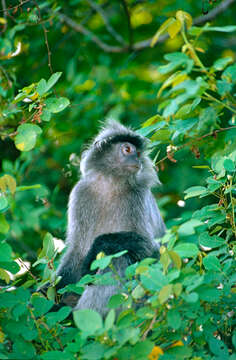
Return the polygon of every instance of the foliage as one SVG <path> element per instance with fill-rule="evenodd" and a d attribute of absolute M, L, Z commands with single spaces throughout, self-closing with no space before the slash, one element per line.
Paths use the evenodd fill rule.
<path fill-rule="evenodd" d="M 235 360 L 236 344 L 235 319 L 236 287 L 236 270 L 235 178 L 236 156 L 235 99 L 236 69 L 234 53 L 230 48 L 236 27 L 233 23 L 233 11 L 227 16 L 232 22 L 226 25 L 223 13 L 215 25 L 197 19 L 200 4 L 153 2 L 121 1 L 123 7 L 109 2 L 77 1 L 65 2 L 46 1 L 39 4 L 35 1 L 26 1 L 3 9 L 1 48 L 0 118 L 1 154 L 2 165 L 0 183 L 0 359 L 128 359 L 216 359 Z M 104 275 L 87 275 L 76 284 L 68 286 L 57 294 L 55 270 L 58 262 L 55 238 L 64 238 L 65 226 L 65 206 L 69 191 L 77 176 L 78 153 L 82 144 L 96 131 L 98 120 L 110 115 L 139 127 L 138 132 L 150 138 L 150 150 L 164 185 L 159 191 L 158 201 L 170 229 L 161 240 L 160 260 L 146 259 L 127 268 L 126 279 L 120 279 L 114 271 L 112 259 L 123 254 L 98 258 L 92 265 L 94 269 L 110 267 L 111 272 Z M 123 286 L 121 292 L 109 300 L 109 312 L 105 319 L 93 310 L 82 310 L 72 313 L 71 308 L 64 306 L 58 310 L 55 306 L 64 292 L 71 291 L 81 294 L 87 284 L 94 283 L 102 286 L 119 281 Z M 37 292 L 38 287 L 47 282 L 51 284 L 46 294 Z M 127 13 L 127 29 L 123 27 L 123 10 Z M 143 39 L 144 30 L 152 41 Z M 165 41 L 167 33 L 171 39 Z M 98 48 L 94 57 L 94 46 Z"/>

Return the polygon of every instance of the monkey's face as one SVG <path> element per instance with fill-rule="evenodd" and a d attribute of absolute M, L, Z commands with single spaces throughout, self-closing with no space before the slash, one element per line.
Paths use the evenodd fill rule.
<path fill-rule="evenodd" d="M 133 144 L 127 141 L 123 142 L 119 142 L 111 143 L 105 142 L 101 147 L 101 144 L 96 144 L 89 153 L 85 154 L 84 171 L 85 173 L 89 169 L 96 172 L 121 178 L 126 178 L 137 173 L 142 167 L 142 157 L 140 149 Z"/>
<path fill-rule="evenodd" d="M 120 169 L 129 173 L 136 173 L 141 168 L 140 153 L 133 144 L 132 144 L 128 142 L 124 143 L 118 143 L 117 145 L 118 159 L 118 164 L 120 164 Z"/>

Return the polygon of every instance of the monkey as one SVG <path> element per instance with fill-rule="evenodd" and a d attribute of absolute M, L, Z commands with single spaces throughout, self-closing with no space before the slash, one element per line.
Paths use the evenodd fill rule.
<path fill-rule="evenodd" d="M 145 248 L 149 247 L 151 252 L 159 249 L 159 245 L 154 239 L 161 238 L 165 232 L 165 227 L 154 197 L 151 192 L 151 188 L 159 183 L 158 178 L 147 152 L 148 140 L 134 131 L 114 120 L 109 120 L 92 142 L 88 149 L 83 152 L 80 164 L 81 178 L 74 187 L 69 197 L 68 210 L 68 221 L 66 241 L 67 249 L 58 267 L 57 275 L 61 277 L 59 284 L 60 288 L 72 283 L 76 283 L 81 278 L 83 263 L 96 238 L 100 235 L 107 233 L 133 232 L 145 238 Z M 139 252 L 137 246 L 135 250 Z"/>
<path fill-rule="evenodd" d="M 95 259 L 98 253 L 103 252 L 107 255 L 111 255 L 126 249 L 127 253 L 118 258 L 112 259 L 112 265 L 114 266 L 116 273 L 122 279 L 125 275 L 125 271 L 128 266 L 150 256 L 157 258 L 159 257 L 159 252 L 155 250 L 155 251 L 150 247 L 149 240 L 138 234 L 133 232 L 121 232 L 117 233 L 111 233 L 98 236 L 94 241 L 83 263 L 81 274 L 83 276 L 87 274 L 93 274 L 96 272 L 90 270 L 90 266 Z M 107 285 L 88 285 L 85 289 L 77 304 L 73 310 L 88 309 L 92 309 L 99 312 L 102 317 L 105 317 L 109 310 L 107 306 L 110 296 L 122 290 L 122 285 L 119 281 L 117 284 Z M 103 274 L 110 270 L 106 269 L 104 270 L 99 270 L 98 273 Z M 122 309 L 121 307 L 116 310 L 117 315 Z"/>

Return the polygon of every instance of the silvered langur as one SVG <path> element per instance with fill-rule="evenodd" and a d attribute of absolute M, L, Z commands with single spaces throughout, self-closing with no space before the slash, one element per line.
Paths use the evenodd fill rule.
<path fill-rule="evenodd" d="M 162 237 L 165 231 L 165 226 L 154 198 L 151 192 L 151 188 L 159 183 L 158 178 L 151 161 L 146 151 L 148 140 L 139 134 L 115 121 L 108 121 L 107 125 L 101 130 L 88 149 L 83 153 L 80 166 L 81 178 L 71 192 L 68 207 L 68 222 L 66 243 L 67 250 L 61 261 L 57 273 L 61 278 L 59 288 L 71 283 L 76 283 L 82 277 L 82 268 L 90 249 L 93 253 L 98 252 L 97 245 L 101 246 L 101 252 L 107 241 L 113 248 L 111 254 L 120 251 L 117 241 L 122 238 L 118 235 L 105 237 L 94 244 L 95 239 L 103 234 L 111 234 L 123 232 L 132 232 L 130 244 L 133 244 L 133 249 L 129 248 L 127 254 L 120 258 L 116 259 L 116 268 L 122 267 L 122 274 L 125 265 L 129 264 L 158 252 L 159 246 L 155 239 Z M 126 246 L 128 239 L 126 235 L 122 248 Z M 79 301 L 77 308 L 86 307 Z M 142 237 L 143 240 L 142 246 L 138 246 Z M 137 235 L 137 246 L 133 239 Z M 85 299 L 85 291 L 80 300 Z M 131 252 L 136 255 L 131 257 Z"/>

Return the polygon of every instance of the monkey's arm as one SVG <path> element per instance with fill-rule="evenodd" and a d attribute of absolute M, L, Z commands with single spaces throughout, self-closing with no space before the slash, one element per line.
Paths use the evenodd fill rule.
<path fill-rule="evenodd" d="M 153 256 L 156 257 L 157 255 L 150 246 L 149 240 L 141 236 L 134 232 L 120 232 L 116 233 L 104 234 L 96 238 L 83 263 L 82 270 L 82 277 L 86 274 L 91 272 L 90 269 L 91 263 L 95 260 L 98 253 L 103 252 L 107 255 L 114 254 L 127 249 L 128 253 L 121 256 L 127 260 L 127 266 L 149 256 Z"/>
<path fill-rule="evenodd" d="M 102 251 L 107 255 L 113 254 L 126 249 L 129 252 L 118 258 L 113 258 L 112 263 L 120 277 L 124 278 L 126 267 L 149 256 L 158 256 L 158 253 L 153 253 L 154 249 L 150 247 L 150 241 L 134 232 L 120 232 L 118 233 L 104 234 L 96 238 L 90 250 L 87 255 L 83 264 L 82 273 L 84 275 L 91 272 L 90 268 L 91 264 L 96 258 L 97 254 Z M 92 309 L 98 311 L 103 316 L 105 316 L 109 310 L 107 304 L 110 297 L 120 291 L 122 287 L 121 283 L 118 283 L 114 285 L 91 285 L 87 286 L 74 310 L 83 309 Z M 98 271 L 99 274 L 103 274 L 111 270 L 107 269 Z"/>
<path fill-rule="evenodd" d="M 154 238 L 160 238 L 164 235 L 166 231 L 166 227 L 162 218 L 158 207 L 155 199 L 151 192 L 150 192 L 148 197 L 147 198 L 148 204 L 150 211 L 150 220 L 152 224 L 154 232 Z"/>

